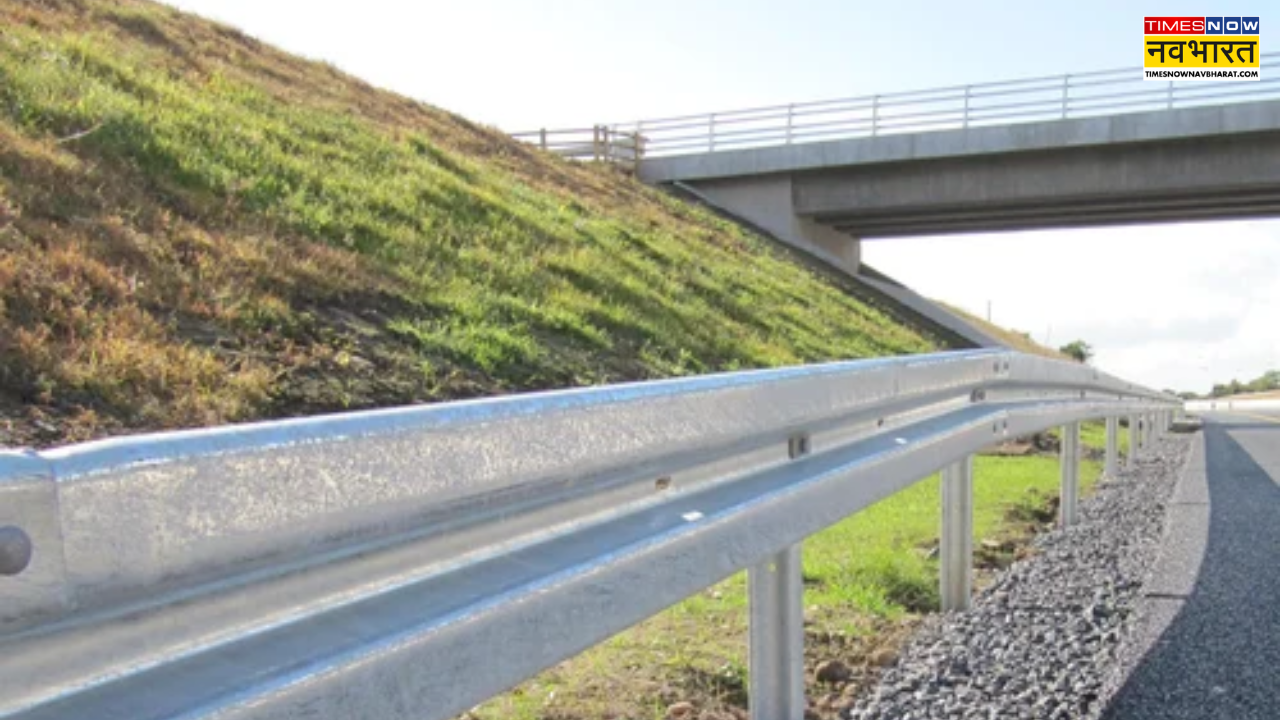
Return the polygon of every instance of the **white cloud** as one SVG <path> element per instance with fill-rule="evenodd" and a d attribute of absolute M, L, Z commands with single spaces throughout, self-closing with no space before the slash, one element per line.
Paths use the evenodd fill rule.
<path fill-rule="evenodd" d="M 1234 222 L 1145 226 L 868 241 L 863 258 L 873 266 L 927 294 L 983 315 L 990 300 L 995 323 L 1030 332 L 1036 340 L 1057 346 L 1078 338 L 1091 342 L 1098 352 L 1096 363 L 1105 370 L 1154 386 L 1205 391 L 1215 382 L 1250 379 L 1280 364 L 1280 222 Z"/>

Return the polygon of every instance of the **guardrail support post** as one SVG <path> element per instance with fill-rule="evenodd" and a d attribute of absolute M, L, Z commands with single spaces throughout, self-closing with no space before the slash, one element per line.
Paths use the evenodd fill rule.
<path fill-rule="evenodd" d="M 971 86 L 966 85 L 964 89 L 962 127 L 966 129 L 969 127 L 970 104 L 971 94 Z"/>
<path fill-rule="evenodd" d="M 541 128 L 540 131 L 540 146 L 541 150 L 546 151 L 547 149 L 547 132 L 545 128 Z"/>
<path fill-rule="evenodd" d="M 1136 457 L 1140 449 L 1139 416 L 1134 415 L 1129 417 L 1129 451 L 1126 457 L 1126 469 L 1133 469 L 1136 465 Z"/>
<path fill-rule="evenodd" d="M 1104 472 L 1107 478 L 1115 478 L 1118 474 L 1119 436 L 1119 417 L 1112 416 L 1106 419 L 1106 447 Z"/>
<path fill-rule="evenodd" d="M 802 545 L 798 543 L 748 569 L 749 630 L 749 699 L 751 720 L 803 720 L 806 707 L 804 696 L 804 642 L 803 607 Z M 808 434 L 799 434 L 788 439 L 788 456 L 796 459 L 811 453 Z"/>
<path fill-rule="evenodd" d="M 973 494 L 972 489 L 972 455 L 943 469 L 941 484 L 942 516 L 939 553 L 940 563 L 940 605 L 943 612 L 969 609 L 972 587 Z"/>
<path fill-rule="evenodd" d="M 871 134 L 874 138 L 878 134 L 879 114 L 879 107 L 880 99 L 879 95 L 875 95 L 872 99 L 871 130 Z"/>
<path fill-rule="evenodd" d="M 1063 425 L 1061 447 L 1061 477 L 1059 519 L 1061 527 L 1069 527 L 1077 522 L 1077 511 L 1079 484 L 1080 444 L 1080 427 L 1078 421 Z"/>
<path fill-rule="evenodd" d="M 803 720 L 805 708 L 804 691 L 804 651 L 802 558 L 801 545 L 796 544 L 748 570 L 749 602 L 749 680 L 750 716 L 752 720 Z"/>
<path fill-rule="evenodd" d="M 1068 74 L 1063 76 L 1063 80 L 1061 96 L 1061 119 L 1065 119 L 1068 117 L 1069 105 L 1070 74 Z"/>
<path fill-rule="evenodd" d="M 643 131 L 644 123 L 641 121 L 636 124 L 633 136 L 632 164 L 633 170 L 638 172 L 639 166 L 644 154 L 644 140 Z"/>

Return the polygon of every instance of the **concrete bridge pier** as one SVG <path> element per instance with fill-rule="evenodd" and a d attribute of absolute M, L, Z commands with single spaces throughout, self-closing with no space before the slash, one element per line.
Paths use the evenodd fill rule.
<path fill-rule="evenodd" d="M 796 212 L 792 173 L 761 176 L 731 177 L 699 180 L 694 187 L 680 182 L 681 188 L 708 203 L 761 228 L 782 241 L 802 251 L 817 257 L 852 275 L 857 274 L 861 261 L 861 240 L 831 227 L 822 225 Z"/>

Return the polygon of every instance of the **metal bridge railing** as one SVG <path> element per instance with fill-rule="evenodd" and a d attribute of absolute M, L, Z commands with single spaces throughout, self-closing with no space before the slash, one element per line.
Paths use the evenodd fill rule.
<path fill-rule="evenodd" d="M 1255 82 L 1152 82 L 1143 80 L 1141 67 L 1033 78 L 813 102 L 788 104 L 610 124 L 609 131 L 631 138 L 638 152 L 629 160 L 633 163 L 641 157 L 680 155 L 884 135 L 925 132 L 1172 109 L 1280 98 L 1280 53 L 1265 53 L 1260 56 L 1261 79 Z M 521 133 L 516 137 L 534 142 L 538 133 Z"/>
<path fill-rule="evenodd" d="M 1143 80 L 1140 67 L 951 87 L 937 89 L 765 107 L 616 124 L 609 127 L 644 136 L 646 155 L 673 155 L 849 138 L 934 131 L 1182 108 L 1225 103 L 1280 98 L 1280 53 L 1267 53 L 1260 57 L 1262 79 L 1255 82 L 1156 83 Z"/>
<path fill-rule="evenodd" d="M 644 140 L 638 133 L 620 131 L 601 124 L 591 128 L 581 129 L 553 130 L 542 129 L 537 131 L 516 133 L 511 137 L 537 145 L 540 149 L 573 159 L 599 162 L 604 161 L 634 171 L 644 152 Z"/>
<path fill-rule="evenodd" d="M 754 371 L 114 439 L 38 452 L 0 451 L 0 719 L 152 718 L 445 720 L 741 569 L 749 572 L 752 717 L 797 720 L 804 716 L 801 549 L 804 538 L 942 469 L 941 584 L 946 609 L 968 604 L 972 561 L 972 453 L 1009 437 L 1064 425 L 1062 522 L 1074 520 L 1080 420 L 1109 417 L 1108 471 L 1116 472 L 1117 417 L 1128 416 L 1137 448 L 1167 422 L 1177 400 L 1075 364 L 1003 351 L 972 351 Z"/>

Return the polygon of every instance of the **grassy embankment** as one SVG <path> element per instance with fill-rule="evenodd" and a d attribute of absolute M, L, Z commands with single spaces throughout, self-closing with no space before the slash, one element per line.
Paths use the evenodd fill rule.
<path fill-rule="evenodd" d="M 958 307 L 944 302 L 935 301 L 951 312 L 966 320 L 1007 346 L 1021 352 L 1040 355 L 1056 359 L 1069 360 L 1070 358 L 1057 350 L 1041 345 L 1032 340 L 1028 333 L 1008 329 L 990 322 Z"/>
<path fill-rule="evenodd" d="M 562 161 L 442 111 L 366 85 L 325 65 L 289 56 L 226 27 L 145 2 L 50 0 L 0 5 L 0 443 L 50 444 L 130 430 L 168 428 L 575 385 L 943 349 L 938 342 L 845 285 L 804 268 L 765 239 L 607 168 Z"/>
<path fill-rule="evenodd" d="M 605 168 L 580 166 L 543 155 L 447 113 L 368 86 L 325 65 L 293 58 L 232 30 L 145 2 L 46 1 L 0 5 L 0 444 L 68 442 L 124 431 L 178 427 L 564 386 L 941 349 L 939 343 L 847 286 L 807 270 L 762 238 Z M 745 623 L 742 580 L 735 577 L 494 702 L 483 714 L 495 716 L 659 716 L 673 699 L 740 707 Z M 937 481 L 929 480 L 828 531 L 807 544 L 814 658 L 873 661 L 934 598 Z M 1034 457 L 978 459 L 978 536 L 1000 545 L 1041 521 L 1057 477 L 1054 460 Z"/>

